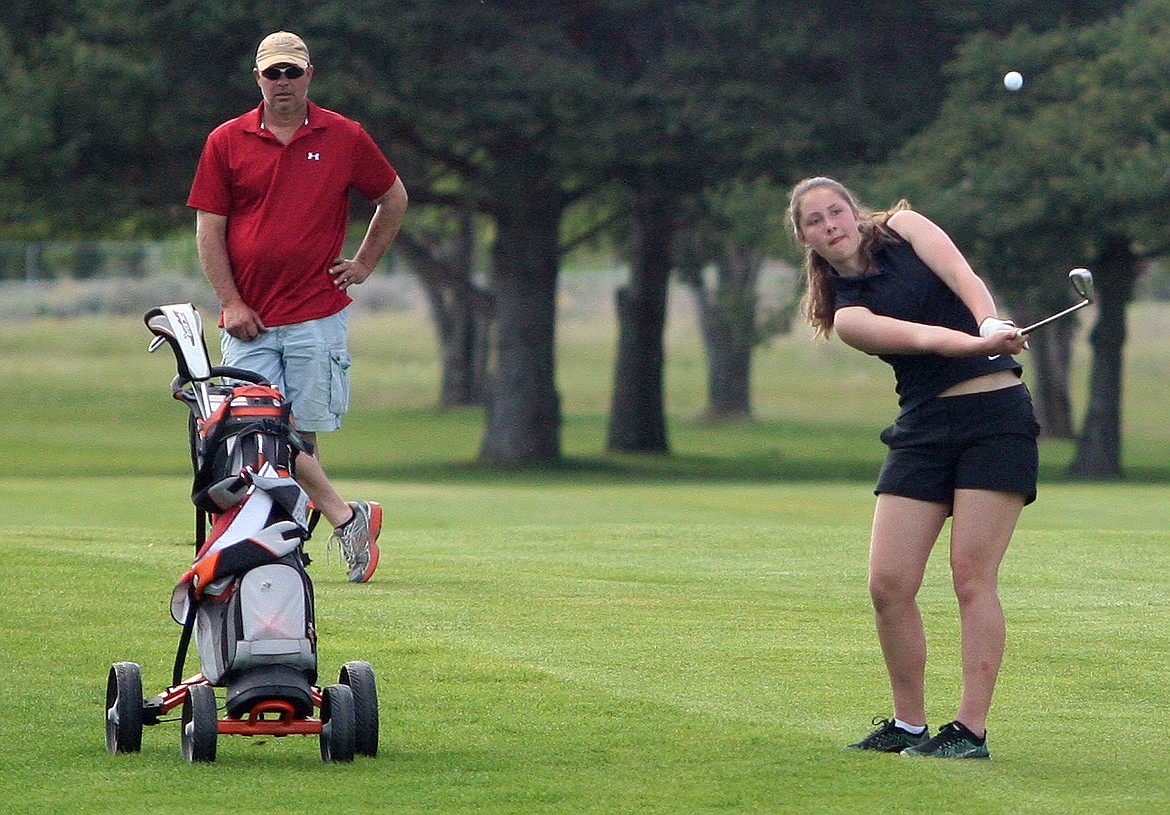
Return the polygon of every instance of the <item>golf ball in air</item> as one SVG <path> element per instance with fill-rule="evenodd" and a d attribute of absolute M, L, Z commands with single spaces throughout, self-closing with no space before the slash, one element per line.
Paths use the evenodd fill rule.
<path fill-rule="evenodd" d="M 1010 71 L 1003 77 L 1003 83 L 1006 88 L 1011 91 L 1017 91 L 1024 85 L 1024 77 L 1018 71 Z"/>

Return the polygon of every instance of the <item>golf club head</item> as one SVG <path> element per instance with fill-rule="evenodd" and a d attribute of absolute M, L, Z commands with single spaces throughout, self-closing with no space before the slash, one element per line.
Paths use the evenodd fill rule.
<path fill-rule="evenodd" d="M 1094 290 L 1092 273 L 1087 269 L 1083 268 L 1074 268 L 1069 273 L 1069 279 L 1071 284 L 1078 294 L 1084 299 L 1090 301 L 1092 300 Z"/>
<path fill-rule="evenodd" d="M 1069 281 L 1080 297 L 1081 301 L 1059 312 L 1020 329 L 1018 335 L 1024 336 L 1039 328 L 1069 315 L 1090 304 L 1093 297 L 1093 280 L 1091 272 L 1087 269 L 1078 267 L 1073 269 L 1069 273 Z"/>

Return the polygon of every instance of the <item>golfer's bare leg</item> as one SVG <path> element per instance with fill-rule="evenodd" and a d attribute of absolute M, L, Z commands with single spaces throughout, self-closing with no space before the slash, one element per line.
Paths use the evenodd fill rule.
<path fill-rule="evenodd" d="M 913 725 L 926 725 L 924 682 L 926 656 L 926 639 L 916 596 L 920 587 L 929 555 L 947 516 L 948 506 L 882 493 L 877 499 L 871 540 L 869 588 L 874 609 L 878 636 L 889 676 L 896 718 Z"/>
<path fill-rule="evenodd" d="M 347 522 L 352 516 L 352 509 L 334 488 L 328 479 L 320 463 L 319 454 L 319 447 L 316 442 L 316 434 L 302 432 L 302 434 L 314 447 L 314 455 L 299 455 L 296 464 L 296 479 L 317 508 L 333 527 L 338 527 Z"/>
<path fill-rule="evenodd" d="M 957 490 L 955 494 L 954 517 L 952 524 L 951 559 L 952 576 L 960 611 L 963 678 L 963 693 L 956 719 L 978 735 L 983 735 L 1004 650 L 1006 626 L 997 588 L 999 568 L 1024 504 L 1023 495 L 982 490 Z"/>

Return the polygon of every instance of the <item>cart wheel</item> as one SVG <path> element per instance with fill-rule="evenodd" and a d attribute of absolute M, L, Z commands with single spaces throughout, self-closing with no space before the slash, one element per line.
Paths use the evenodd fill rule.
<path fill-rule="evenodd" d="M 359 755 L 373 757 L 377 755 L 379 738 L 379 713 L 375 680 L 373 668 L 367 661 L 350 661 L 342 666 L 339 677 L 339 682 L 350 687 L 354 698 L 355 722 L 355 752 Z"/>
<path fill-rule="evenodd" d="M 355 727 L 354 696 L 350 686 L 335 684 L 323 688 L 320 716 L 323 726 L 320 738 L 321 757 L 324 762 L 349 762 L 353 760 L 355 752 Z"/>
<path fill-rule="evenodd" d="M 216 758 L 218 717 L 214 690 L 210 685 L 197 684 L 189 687 L 182 708 L 182 731 L 181 742 L 183 755 L 188 762 L 214 762 Z"/>
<path fill-rule="evenodd" d="M 144 721 L 141 670 L 138 664 L 131 662 L 117 662 L 112 665 L 108 676 L 106 706 L 106 747 L 111 754 L 140 752 L 142 733 Z"/>

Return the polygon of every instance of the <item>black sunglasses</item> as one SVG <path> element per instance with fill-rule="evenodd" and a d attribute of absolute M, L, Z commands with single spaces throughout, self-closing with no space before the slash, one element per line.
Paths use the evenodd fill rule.
<path fill-rule="evenodd" d="M 284 67 L 270 67 L 261 71 L 261 76 L 269 80 L 275 81 L 284 76 L 291 80 L 297 79 L 305 74 L 305 69 L 295 65 L 291 65 Z"/>

